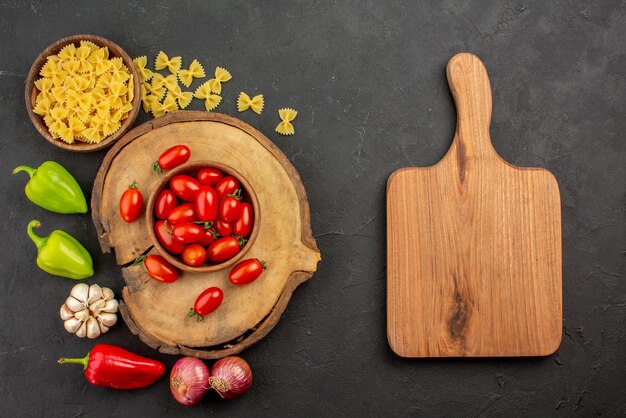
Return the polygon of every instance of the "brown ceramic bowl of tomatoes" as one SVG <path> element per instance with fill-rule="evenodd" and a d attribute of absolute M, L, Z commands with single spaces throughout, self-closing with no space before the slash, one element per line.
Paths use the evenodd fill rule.
<path fill-rule="evenodd" d="M 156 248 L 164 258 L 179 269 L 190 272 L 215 272 L 231 266 L 241 259 L 253 244 L 257 234 L 260 218 L 258 199 L 248 181 L 232 167 L 213 161 L 193 161 L 179 166 L 166 173 L 150 196 L 146 208 L 146 219 L 148 231 Z"/>

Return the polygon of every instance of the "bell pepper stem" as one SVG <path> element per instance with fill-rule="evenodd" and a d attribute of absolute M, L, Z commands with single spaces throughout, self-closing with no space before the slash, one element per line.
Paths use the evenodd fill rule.
<path fill-rule="evenodd" d="M 68 364 L 66 363 L 75 364 L 79 364 L 83 365 L 83 371 L 87 369 L 89 361 L 89 355 L 88 353 L 85 357 L 81 358 L 60 358 L 58 361 L 59 364 Z"/>
<path fill-rule="evenodd" d="M 15 168 L 12 173 L 14 175 L 20 172 L 24 171 L 28 173 L 31 179 L 33 176 L 37 171 L 37 169 L 27 166 L 23 165 Z"/>
<path fill-rule="evenodd" d="M 39 228 L 41 225 L 40 221 L 36 220 L 31 220 L 33 221 L 30 221 L 27 228 L 27 232 L 32 241 L 34 242 L 37 248 L 41 248 L 46 243 L 47 239 L 47 237 L 43 237 L 39 236 L 34 232 L 34 228 Z"/>

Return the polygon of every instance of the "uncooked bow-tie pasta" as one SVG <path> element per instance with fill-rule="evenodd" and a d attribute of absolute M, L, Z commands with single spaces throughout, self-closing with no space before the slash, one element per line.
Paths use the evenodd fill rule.
<path fill-rule="evenodd" d="M 67 143 L 78 141 L 93 143 L 99 143 L 106 137 L 116 132 L 132 110 L 132 101 L 134 97 L 134 82 L 132 74 L 120 57 L 110 58 L 108 47 L 100 47 L 92 42 L 82 40 L 78 47 L 74 44 L 69 44 L 62 48 L 58 54 L 49 56 L 45 64 L 40 71 L 41 78 L 34 82 L 35 88 L 39 91 L 36 97 L 33 112 L 43 117 L 44 122 L 53 138 L 62 140 Z"/>
<path fill-rule="evenodd" d="M 226 82 L 232 79 L 232 75 L 225 69 L 221 67 L 216 67 L 215 72 L 215 78 L 209 80 L 206 82 L 210 85 L 212 92 L 217 94 L 221 94 L 221 83 Z"/>
<path fill-rule="evenodd" d="M 198 87 L 194 93 L 194 97 L 200 99 L 205 99 L 205 108 L 207 111 L 211 111 L 215 109 L 220 103 L 222 99 L 222 97 L 216 94 L 212 94 L 212 90 L 209 80 Z"/>
<path fill-rule="evenodd" d="M 253 110 L 256 114 L 261 114 L 264 106 L 264 99 L 262 94 L 257 95 L 252 98 L 251 99 L 247 93 L 241 92 L 238 98 L 237 103 L 238 112 L 242 112 L 248 109 Z"/>
<path fill-rule="evenodd" d="M 297 115 L 297 111 L 293 109 L 289 108 L 283 108 L 278 111 L 281 122 L 277 125 L 276 129 L 275 129 L 277 133 L 284 135 L 293 135 L 295 132 L 293 125 L 291 123 Z"/>
<path fill-rule="evenodd" d="M 180 68 L 182 64 L 182 57 L 178 56 L 170 58 L 161 50 L 157 55 L 155 61 L 155 70 L 161 70 L 167 68 L 174 75 L 176 75 Z"/>
<path fill-rule="evenodd" d="M 194 59 L 191 63 L 188 69 L 182 69 L 178 71 L 177 75 L 182 84 L 186 87 L 190 86 L 194 78 L 200 78 L 205 77 L 205 72 L 203 67 L 198 60 Z"/>
<path fill-rule="evenodd" d="M 133 63 L 135 66 L 138 72 L 142 83 L 146 81 L 151 79 L 154 73 L 150 69 L 146 68 L 147 64 L 147 56 L 144 55 L 133 59 Z"/>

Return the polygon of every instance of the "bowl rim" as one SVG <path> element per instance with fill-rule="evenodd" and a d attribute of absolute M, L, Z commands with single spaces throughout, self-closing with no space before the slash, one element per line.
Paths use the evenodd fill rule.
<path fill-rule="evenodd" d="M 254 243 L 258 234 L 261 220 L 261 214 L 257 195 L 247 179 L 232 167 L 222 162 L 207 160 L 194 160 L 196 161 L 187 162 L 169 171 L 159 180 L 150 193 L 146 207 L 146 226 L 151 240 L 158 253 L 174 266 L 184 271 L 195 273 L 204 273 L 220 271 L 237 263 L 248 251 Z M 158 219 L 154 215 L 154 207 L 156 199 L 160 193 L 173 177 L 180 174 L 186 174 L 208 167 L 212 167 L 217 168 L 227 174 L 235 177 L 248 195 L 254 210 L 254 223 L 252 231 L 245 244 L 237 254 L 233 258 L 218 264 L 207 265 L 207 263 L 197 267 L 189 266 L 185 264 L 178 258 L 165 250 L 158 240 L 154 231 L 154 226 Z"/>
<path fill-rule="evenodd" d="M 58 147 L 68 151 L 83 153 L 97 151 L 109 147 L 132 127 L 139 113 L 141 105 L 141 91 L 139 75 L 133 63 L 132 59 L 124 49 L 112 41 L 104 37 L 90 34 L 78 34 L 62 38 L 46 47 L 36 58 L 30 68 L 25 83 L 25 103 L 28 114 L 37 131 L 49 142 Z M 134 94 L 131 111 L 118 130 L 96 144 L 77 142 L 69 144 L 52 137 L 41 116 L 34 113 L 32 106 L 38 91 L 34 84 L 39 77 L 39 73 L 46 61 L 48 56 L 58 53 L 64 46 L 72 43 L 77 44 L 82 40 L 87 40 L 95 43 L 100 46 L 106 46 L 113 55 L 121 57 L 133 76 Z"/>

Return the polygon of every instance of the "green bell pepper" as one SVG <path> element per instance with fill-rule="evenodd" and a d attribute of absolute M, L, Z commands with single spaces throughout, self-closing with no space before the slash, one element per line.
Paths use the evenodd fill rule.
<path fill-rule="evenodd" d="M 23 171 L 27 172 L 31 178 L 25 187 L 25 193 L 30 200 L 37 205 L 51 211 L 64 214 L 81 213 L 86 213 L 88 209 L 85 197 L 80 187 L 73 176 L 61 165 L 53 161 L 46 161 L 36 169 L 26 166 L 19 166 L 13 170 L 13 174 Z"/>
<path fill-rule="evenodd" d="M 78 280 L 90 277 L 94 274 L 92 258 L 86 249 L 73 237 L 65 232 L 60 230 L 56 230 L 52 232 L 46 237 L 41 237 L 35 234 L 33 229 L 42 226 L 38 220 L 32 220 L 28 225 L 27 233 L 38 249 L 37 265 L 43 270 L 51 274 Z"/>

